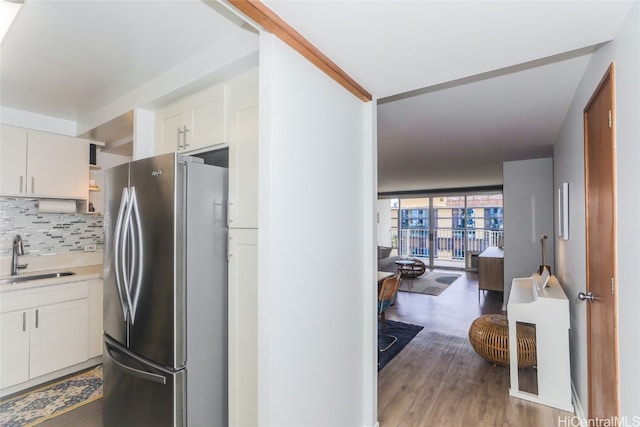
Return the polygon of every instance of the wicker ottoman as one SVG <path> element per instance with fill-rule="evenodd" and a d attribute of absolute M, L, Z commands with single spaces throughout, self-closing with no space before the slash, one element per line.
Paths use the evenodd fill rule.
<path fill-rule="evenodd" d="M 472 346 L 477 353 L 488 361 L 497 365 L 508 367 L 510 363 L 509 358 L 508 329 L 508 323 L 505 315 L 497 314 L 487 314 L 480 317 L 474 320 L 469 330 L 469 339 Z M 516 331 L 518 346 L 518 368 L 528 368 L 536 365 L 536 344 L 535 329 L 530 326 L 519 324 Z"/>

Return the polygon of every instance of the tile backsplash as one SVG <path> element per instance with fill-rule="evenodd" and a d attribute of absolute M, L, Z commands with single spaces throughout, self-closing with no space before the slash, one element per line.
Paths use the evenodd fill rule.
<path fill-rule="evenodd" d="M 11 258 L 13 237 L 17 234 L 21 234 L 26 255 L 47 255 L 83 252 L 86 245 L 95 245 L 97 251 L 101 251 L 104 245 L 103 222 L 102 215 L 94 214 L 67 213 L 63 214 L 47 213 L 38 213 L 38 201 L 33 199 L 13 198 L 0 198 L 0 258 Z"/>

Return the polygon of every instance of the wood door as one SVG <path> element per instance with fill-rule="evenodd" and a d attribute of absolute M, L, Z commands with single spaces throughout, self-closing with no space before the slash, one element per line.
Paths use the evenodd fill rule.
<path fill-rule="evenodd" d="M 585 148 L 586 233 L 587 292 L 592 292 L 594 300 L 587 305 L 587 338 L 588 352 L 589 418 L 605 419 L 619 414 L 618 377 L 617 298 L 615 237 L 616 233 L 615 210 L 616 195 L 615 174 L 614 120 L 614 76 L 612 63 L 584 110 Z"/>

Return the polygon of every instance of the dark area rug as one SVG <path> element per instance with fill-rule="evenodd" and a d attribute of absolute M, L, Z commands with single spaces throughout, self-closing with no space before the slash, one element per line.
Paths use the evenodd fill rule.
<path fill-rule="evenodd" d="M 381 322 L 378 322 L 378 329 L 379 333 L 378 338 L 378 348 L 385 348 L 393 339 L 380 334 L 384 334 L 396 336 L 398 339 L 386 352 L 378 352 L 379 356 L 378 371 L 379 371 L 391 361 L 396 355 L 400 353 L 405 346 L 423 329 L 423 326 L 415 325 L 396 321 L 386 320 L 386 327 L 383 331 Z"/>

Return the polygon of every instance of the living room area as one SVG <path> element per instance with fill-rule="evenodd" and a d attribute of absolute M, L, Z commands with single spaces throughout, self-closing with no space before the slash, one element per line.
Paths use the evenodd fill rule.
<path fill-rule="evenodd" d="M 460 276 L 443 292 L 437 296 L 401 291 L 397 293 L 396 303 L 386 311 L 386 319 L 423 327 L 415 336 L 378 374 L 378 418 L 381 426 L 426 426 L 436 425 L 459 426 L 490 426 L 507 425 L 532 426 L 557 425 L 557 421 L 574 414 L 557 409 L 509 397 L 509 368 L 490 363 L 476 353 L 469 342 L 469 329 L 473 321 L 481 315 L 502 313 L 502 293 L 494 291 L 478 291 L 478 272 L 460 271 Z M 433 269 L 426 272 L 452 273 L 450 270 Z"/>
<path fill-rule="evenodd" d="M 385 311 L 386 327 L 379 323 L 379 349 L 388 346 L 387 336 L 397 336 L 398 340 L 386 351 L 393 352 L 392 357 L 382 353 L 378 377 L 378 414 L 380 425 L 473 425 L 484 426 L 507 425 L 555 425 L 560 418 L 573 416 L 571 412 L 510 397 L 510 364 L 491 363 L 478 353 L 470 339 L 471 328 L 477 319 L 488 317 L 506 323 L 505 313 L 509 290 L 504 279 L 504 241 L 512 242 L 510 263 L 520 263 L 518 251 L 526 246 L 528 252 L 523 264 L 517 266 L 519 277 L 533 274 L 539 265 L 541 240 L 523 246 L 521 241 L 523 230 L 531 231 L 532 218 L 538 218 L 537 230 L 553 231 L 553 213 L 539 211 L 522 213 L 511 206 L 521 204 L 533 190 L 527 186 L 545 186 L 550 164 L 548 160 L 537 159 L 523 162 L 505 163 L 505 176 L 512 178 L 505 188 L 446 195 L 433 194 L 420 197 L 378 198 L 378 276 L 399 274 L 401 279 L 393 304 Z M 486 270 L 487 261 L 495 261 L 487 253 L 500 251 L 500 275 L 493 276 L 493 270 Z M 504 214 L 506 204 L 509 208 L 509 224 L 505 231 Z M 528 166 L 532 168 L 532 175 L 512 174 L 513 168 L 521 174 Z M 402 330 L 414 330 L 407 340 Z M 552 203 L 552 194 L 547 190 L 546 199 Z"/>

